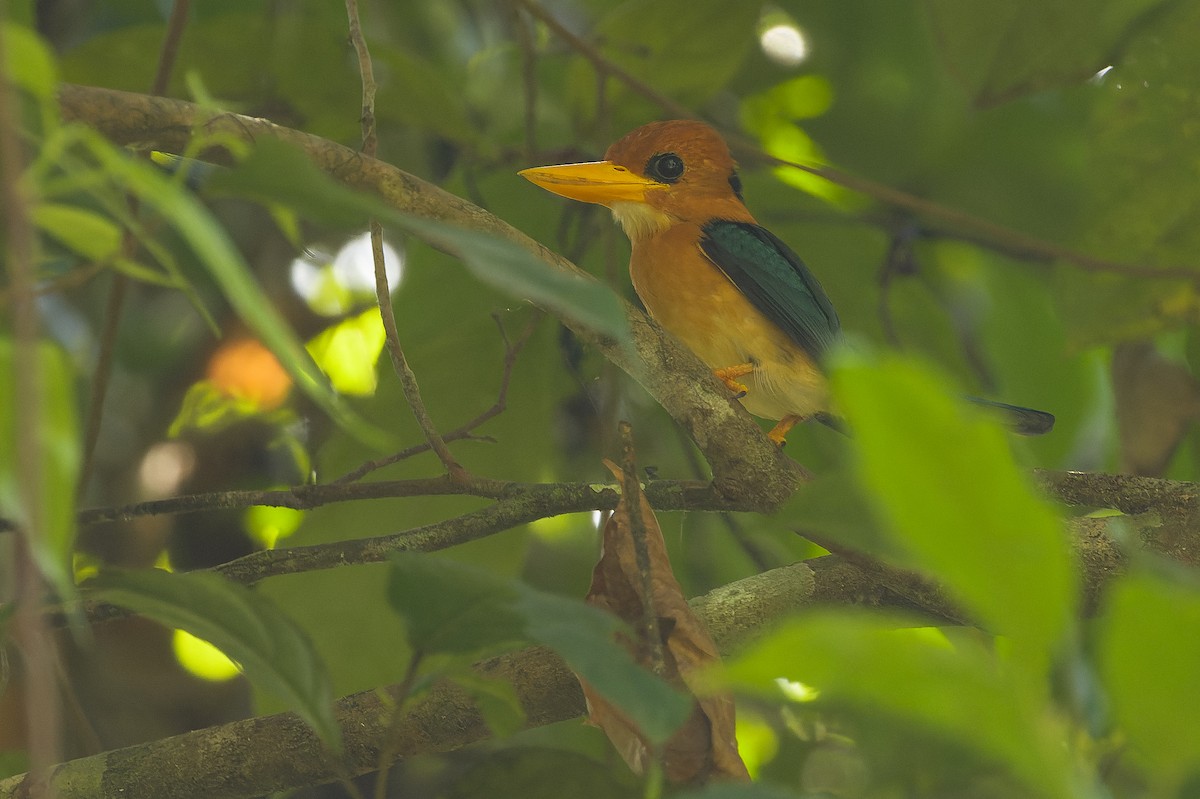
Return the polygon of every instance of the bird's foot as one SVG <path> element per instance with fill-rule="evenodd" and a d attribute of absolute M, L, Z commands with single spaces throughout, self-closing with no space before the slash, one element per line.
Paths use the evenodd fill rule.
<path fill-rule="evenodd" d="M 786 445 L 786 436 L 791 429 L 798 423 L 803 420 L 803 417 L 796 415 L 789 415 L 780 420 L 772 430 L 768 434 L 768 438 L 779 447 L 782 448 Z"/>
<path fill-rule="evenodd" d="M 754 365 L 750 363 L 745 363 L 734 366 L 714 370 L 714 375 L 723 382 L 730 391 L 739 399 L 747 395 L 749 390 L 747 386 L 736 379 L 749 374 L 754 370 Z"/>

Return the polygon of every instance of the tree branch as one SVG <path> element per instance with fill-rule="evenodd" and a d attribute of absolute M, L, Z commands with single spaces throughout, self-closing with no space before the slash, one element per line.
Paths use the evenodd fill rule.
<path fill-rule="evenodd" d="M 49 783 L 58 799 L 114 799 L 132 796 L 152 796 L 158 799 L 192 799 L 196 797 L 253 797 L 292 787 L 315 785 L 377 770 L 379 755 L 390 733 L 391 715 L 380 699 L 380 690 L 371 690 L 341 698 L 335 707 L 347 753 L 342 761 L 326 751 L 308 727 L 292 713 L 248 719 L 75 760 L 56 767 Z M 810 602 L 816 586 L 812 571 L 802 563 L 751 578 L 752 584 L 734 583 L 695 601 L 701 620 L 713 619 L 716 642 L 723 648 L 736 641 L 744 641 L 781 614 Z M 531 648 L 481 662 L 475 669 L 485 676 L 512 684 L 531 728 L 577 717 L 586 711 L 577 681 L 558 656 L 543 648 Z M 395 755 L 401 759 L 419 754 L 450 751 L 486 738 L 491 734 L 469 697 L 453 685 L 440 683 L 410 709 L 395 729 Z M 29 797 L 25 774 L 0 782 L 0 799 Z"/>
<path fill-rule="evenodd" d="M 280 139 L 303 151 L 313 163 L 352 188 L 373 191 L 398 210 L 494 235 L 517 244 L 551 266 L 587 277 L 576 266 L 477 206 L 391 166 L 334 143 L 259 119 L 202 109 L 194 104 L 119 91 L 63 84 L 58 94 L 64 120 L 88 124 L 116 142 L 182 153 L 196 128 L 251 142 L 260 136 Z M 804 471 L 769 441 L 745 411 L 696 356 L 667 335 L 641 312 L 626 303 L 635 352 L 574 323 L 566 322 L 586 342 L 637 380 L 691 435 L 713 470 L 714 483 L 725 496 L 756 510 L 771 511 L 792 494 L 804 479 Z M 220 150 L 203 155 L 217 161 L 223 157 Z"/>
<path fill-rule="evenodd" d="M 314 785 L 378 769 L 379 753 L 389 735 L 390 713 L 381 703 L 378 689 L 341 698 L 335 708 L 348 753 L 344 762 L 333 758 L 295 714 L 288 713 L 240 721 L 68 762 L 55 768 L 50 783 L 60 799 L 154 796 L 160 799 L 191 799 L 196 796 L 250 797 L 287 788 Z M 914 613 L 938 623 L 957 623 L 965 614 L 951 605 L 923 605 L 937 590 L 921 575 L 877 563 L 867 565 L 831 555 L 765 572 L 719 588 L 690 602 L 724 653 L 740 647 L 789 614 L 813 605 L 860 606 Z M 534 647 L 491 659 L 475 666 L 481 674 L 512 684 L 531 728 L 576 717 L 586 712 L 577 681 L 554 652 Z M 405 716 L 396 732 L 396 757 L 450 751 L 489 737 L 490 733 L 470 699 L 453 685 L 439 684 Z M 1149 550 L 1164 546 L 1158 520 L 1151 518 L 1110 517 L 1078 519 L 1071 522 L 1084 580 L 1083 612 L 1094 612 L 1103 588 L 1126 568 L 1131 556 L 1114 543 L 1112 524 L 1132 525 Z M 27 774 L 0 781 L 0 799 L 28 798 Z M 646 488 L 651 496 L 655 481 Z"/>

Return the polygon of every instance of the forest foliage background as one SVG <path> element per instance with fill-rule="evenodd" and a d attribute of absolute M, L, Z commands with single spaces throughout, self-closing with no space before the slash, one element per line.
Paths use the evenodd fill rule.
<path fill-rule="evenodd" d="M 827 607 L 793 619 L 731 663 L 744 757 L 762 781 L 814 796 L 1188 796 L 1200 786 L 1200 737 L 1180 709 L 1200 706 L 1200 591 L 1191 570 L 1192 517 L 1171 530 L 1174 560 L 1140 551 L 1179 506 L 1094 496 L 1053 505 L 1032 489 L 1029 470 L 1089 470 L 1196 481 L 1200 210 L 1200 3 L 1190 0 L 743 2 L 680 0 L 361 3 L 378 89 L 374 107 L 378 158 L 483 208 L 602 280 L 608 291 L 574 295 L 532 258 L 489 259 L 491 240 L 426 224 L 320 182 L 286 151 L 235 145 L 231 133 L 199 140 L 234 152 L 215 169 L 158 157 L 159 172 L 58 115 L 59 82 L 147 93 L 162 69 L 171 2 L 61 0 L 7 3 L 3 69 L 16 90 L 2 124 L 20 141 L 20 158 L 4 162 L 7 218 L 20 203 L 36 233 L 27 276 L 15 270 L 20 229 L 8 224 L 0 351 L 2 515 L 21 529 L 39 518 L 32 556 L 61 597 L 101 567 L 209 568 L 262 549 L 324 545 L 411 530 L 486 509 L 497 497 L 441 491 L 288 509 L 261 503 L 162 515 L 101 513 L 77 526 L 74 512 L 190 495 L 331 483 L 369 461 L 425 440 L 385 351 L 364 229 L 369 215 L 385 218 L 397 334 L 434 422 L 470 475 L 517 483 L 610 484 L 601 459 L 620 451 L 616 422 L 629 419 L 648 480 L 707 480 L 710 468 L 683 428 L 644 389 L 570 328 L 624 329 L 611 293 L 635 301 L 625 273 L 629 246 L 604 209 L 565 203 L 516 176 L 526 166 L 596 159 L 622 133 L 651 120 L 698 114 L 730 136 L 754 215 L 799 252 L 833 298 L 852 344 L 834 380 L 856 438 L 808 424 L 791 435 L 786 453 L 817 477 L 776 514 L 659 512 L 677 576 L 690 597 L 834 549 L 919 570 L 941 583 L 973 627 Z M 346 6 L 330 0 L 213 0 L 192 5 L 161 94 L 295 129 L 358 150 L 362 144 L 360 64 L 348 39 Z M 253 677 L 204 681 L 179 665 L 180 637 L 137 619 L 61 638 L 64 715 L 57 755 L 73 758 L 291 706 Z M 365 564 L 270 577 L 254 589 L 313 646 L 333 697 L 406 681 L 413 629 L 386 599 L 396 565 Z M 595 730 L 567 720 L 454 756 L 429 755 L 392 775 L 435 795 L 468 796 L 477 784 L 517 796 L 555 795 L 571 772 L 599 796 L 641 794 Z M 599 510 L 544 517 L 449 549 L 449 558 L 560 596 L 582 597 L 596 556 Z M 1064 543 L 1093 508 L 1131 511 L 1096 523 L 1121 544 L 1124 578 L 1100 603 Z M 1015 440 L 961 409 L 960 392 L 1047 409 L 1059 419 L 1052 435 Z M 15 647 L 0 748 L 23 752 L 28 652 Z M 444 465 L 426 452 L 374 471 L 366 480 L 438 478 Z M 18 370 L 36 362 L 43 395 L 32 417 Z M 44 451 L 33 470 L 18 430 L 32 418 Z M 511 728 L 517 702 L 500 691 L 493 722 Z M 817 696 L 780 692 L 775 677 L 816 687 Z M 149 115 L 144 149 L 165 150 Z M 463 426 L 495 405 L 498 411 L 476 429 Z M 305 364 L 301 342 L 331 383 Z M 15 572 L 3 600 L 20 600 Z M 906 610 L 932 610 L 910 595 Z M 30 766 L 18 753 L 8 773 Z"/>

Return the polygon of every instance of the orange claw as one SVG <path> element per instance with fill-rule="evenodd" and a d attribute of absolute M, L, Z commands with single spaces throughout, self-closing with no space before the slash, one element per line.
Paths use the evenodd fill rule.
<path fill-rule="evenodd" d="M 789 415 L 780 420 L 768 434 L 768 438 L 778 446 L 782 448 L 786 443 L 786 436 L 791 429 L 798 423 L 802 421 L 802 417 L 798 415 Z"/>
<path fill-rule="evenodd" d="M 745 396 L 748 392 L 748 387 L 735 379 L 751 373 L 754 369 L 754 365 L 750 363 L 745 363 L 738 365 L 714 370 L 714 375 L 724 383 L 730 391 L 734 393 L 737 398 Z"/>

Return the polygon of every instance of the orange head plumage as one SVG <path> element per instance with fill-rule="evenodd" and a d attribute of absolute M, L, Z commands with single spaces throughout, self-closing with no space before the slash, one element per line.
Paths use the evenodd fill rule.
<path fill-rule="evenodd" d="M 722 136 L 706 123 L 690 120 L 674 120 L 647 124 L 627 134 L 608 149 L 604 161 L 525 169 L 520 174 L 543 188 L 569 198 L 608 206 L 634 243 L 679 222 L 701 224 L 712 218 L 752 221 L 742 201 L 735 163 Z"/>

